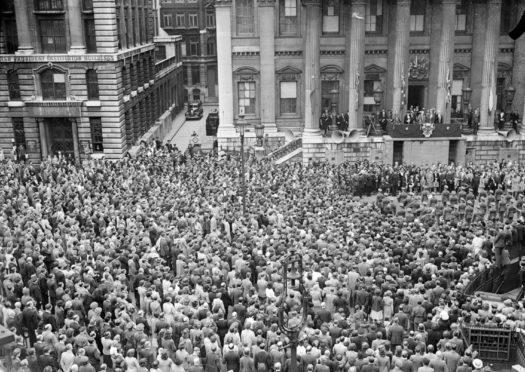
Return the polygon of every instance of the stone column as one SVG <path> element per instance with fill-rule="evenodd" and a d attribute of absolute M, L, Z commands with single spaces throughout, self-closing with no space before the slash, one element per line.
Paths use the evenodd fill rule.
<path fill-rule="evenodd" d="M 79 142 L 78 129 L 78 125 L 77 120 L 82 120 L 79 118 L 75 118 L 71 120 L 70 120 L 72 127 L 73 140 L 74 154 L 75 161 L 79 161 L 80 159 Z"/>
<path fill-rule="evenodd" d="M 305 6 L 306 30 L 304 50 L 305 50 L 305 71 L 304 75 L 305 83 L 305 95 L 304 116 L 305 124 L 303 137 L 314 136 L 320 135 L 319 127 L 319 123 L 321 108 L 320 60 L 320 44 L 321 22 L 321 0 L 303 0 L 302 3 Z"/>
<path fill-rule="evenodd" d="M 16 21 L 17 32 L 18 38 L 18 49 L 15 54 L 21 54 L 25 55 L 34 53 L 34 51 L 31 40 L 31 31 L 29 26 L 28 9 L 27 0 L 17 0 L 19 1 L 14 1 Z"/>
<path fill-rule="evenodd" d="M 472 47 L 471 57 L 470 84 L 470 88 L 472 89 L 472 93 L 470 103 L 473 109 L 479 108 L 481 102 L 482 80 L 482 74 L 478 73 L 483 69 L 483 60 L 485 44 L 485 40 L 486 24 L 485 20 L 487 15 L 486 3 L 479 1 L 473 1 L 473 14 L 474 20 L 481 20 L 477 22 L 473 22 Z"/>
<path fill-rule="evenodd" d="M 233 96 L 232 43 L 231 42 L 232 33 L 231 26 L 232 19 L 231 0 L 216 0 L 215 6 L 216 8 L 216 29 L 217 51 L 219 111 L 219 120 L 218 137 L 237 137 L 236 131 L 233 124 L 234 113 Z"/>
<path fill-rule="evenodd" d="M 392 96 L 392 111 L 399 114 L 401 118 L 406 106 L 406 99 L 402 107 L 402 90 L 404 85 L 406 95 L 408 90 L 408 83 L 407 78 L 408 74 L 410 21 L 410 0 L 396 0 L 395 11 L 395 31 L 389 41 L 388 58 L 391 62 L 393 69 L 388 73 L 387 92 L 391 92 Z"/>
<path fill-rule="evenodd" d="M 489 132 L 494 129 L 494 118 L 496 103 L 496 81 L 497 57 L 499 45 L 500 27 L 501 0 L 487 0 L 487 16 L 485 24 L 486 29 L 485 34 L 485 40 L 482 71 L 481 93 L 480 114 L 480 130 L 484 130 Z M 492 99 L 492 103 L 488 102 Z"/>
<path fill-rule="evenodd" d="M 86 48 L 84 36 L 83 31 L 83 24 L 81 8 L 81 2 L 77 0 L 68 0 L 68 13 L 71 45 L 70 49 L 69 54 L 82 54 L 86 53 Z"/>
<path fill-rule="evenodd" d="M 348 71 L 349 101 L 348 105 L 349 111 L 349 130 L 356 129 L 363 129 L 362 123 L 363 109 L 363 99 L 364 63 L 365 22 L 364 18 L 366 9 L 366 1 L 362 0 L 351 0 L 350 15 L 351 29 L 350 34 L 346 34 L 346 49 L 349 54 L 349 62 Z"/>
<path fill-rule="evenodd" d="M 275 27 L 275 0 L 258 0 L 259 8 L 260 64 L 261 78 L 261 122 L 265 128 L 265 133 L 277 131 L 275 120 L 276 94 L 275 67 L 275 41 L 274 37 Z"/>
<path fill-rule="evenodd" d="M 451 109 L 451 88 L 453 77 L 453 67 L 454 45 L 456 5 L 456 0 L 442 0 L 441 33 L 439 52 L 438 77 L 437 84 L 437 95 L 435 104 L 435 108 L 441 113 L 444 123 L 450 123 Z"/>
<path fill-rule="evenodd" d="M 522 121 L 525 114 L 525 38 L 522 36 L 515 41 L 514 48 L 512 80 L 513 86 L 516 90 L 512 107 L 512 110 L 518 112 Z M 525 0 L 520 0 L 518 4 L 518 9 L 517 13 L 520 17 L 522 15 L 525 9 Z"/>
<path fill-rule="evenodd" d="M 46 160 L 48 155 L 48 148 L 47 133 L 46 129 L 47 129 L 44 123 L 44 120 L 40 118 L 41 119 L 36 119 L 39 129 L 40 139 L 40 143 L 42 160 Z"/>

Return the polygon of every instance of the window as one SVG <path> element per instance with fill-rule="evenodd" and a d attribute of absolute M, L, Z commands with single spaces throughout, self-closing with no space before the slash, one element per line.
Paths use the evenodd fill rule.
<path fill-rule="evenodd" d="M 102 152 L 104 151 L 103 144 L 103 135 L 101 118 L 97 117 L 90 117 L 89 120 L 90 121 L 91 137 L 93 152 Z"/>
<path fill-rule="evenodd" d="M 452 82 L 451 93 L 451 100 L 452 116 L 457 113 L 461 113 L 463 112 L 462 103 L 462 97 L 463 91 L 462 93 L 463 85 L 463 80 L 455 80 L 455 78 Z"/>
<path fill-rule="evenodd" d="M 340 0 L 324 0 L 323 3 L 323 33 L 339 33 L 339 22 Z"/>
<path fill-rule="evenodd" d="M 9 95 L 10 100 L 20 100 L 21 98 L 19 82 L 18 75 L 16 71 L 15 71 L 10 70 L 7 74 L 7 78 Z"/>
<path fill-rule="evenodd" d="M 280 33 L 283 35 L 293 35 L 297 34 L 298 27 L 297 4 L 297 0 L 279 0 L 279 19 Z"/>
<path fill-rule="evenodd" d="M 293 82 L 280 82 L 280 114 L 295 114 L 297 110 L 297 82 Z"/>
<path fill-rule="evenodd" d="M 35 5 L 35 10 L 40 11 L 60 11 L 64 10 L 63 1 L 61 0 L 36 0 Z"/>
<path fill-rule="evenodd" d="M 64 73 L 54 70 L 50 69 L 45 71 L 41 74 L 41 80 L 42 96 L 44 100 L 62 100 L 66 99 L 66 76 Z"/>
<path fill-rule="evenodd" d="M 17 147 L 21 145 L 25 147 L 26 145 L 26 141 L 24 125 L 23 118 L 21 117 L 13 117 L 12 120 L 13 131 L 15 143 Z"/>
<path fill-rule="evenodd" d="M 90 17 L 86 17 L 84 20 L 85 40 L 87 53 L 96 53 L 97 51 L 96 39 L 95 28 L 95 23 L 94 19 L 91 15 Z"/>
<path fill-rule="evenodd" d="M 236 12 L 237 34 L 250 34 L 254 32 L 254 13 L 253 0 L 236 0 Z"/>
<path fill-rule="evenodd" d="M 41 41 L 42 53 L 66 53 L 65 23 L 64 19 L 40 19 L 39 21 Z"/>
<path fill-rule="evenodd" d="M 200 84 L 200 67 L 199 65 L 198 65 L 191 66 L 192 83 L 195 85 L 196 84 Z"/>
<path fill-rule="evenodd" d="M 208 39 L 207 44 L 207 55 L 213 56 L 216 55 L 216 49 L 215 40 L 211 39 Z"/>
<path fill-rule="evenodd" d="M 193 89 L 192 91 L 192 95 L 193 101 L 200 101 L 200 89 Z"/>
<path fill-rule="evenodd" d="M 513 2 L 509 0 L 505 1 L 502 1 L 500 15 L 501 19 L 500 24 L 500 34 L 507 34 L 511 29 L 514 25 L 514 19 L 513 14 L 517 11 L 514 9 Z"/>
<path fill-rule="evenodd" d="M 456 24 L 455 31 L 458 32 L 464 32 L 466 31 L 467 19 L 467 5 L 465 0 L 461 0 L 456 6 Z"/>
<path fill-rule="evenodd" d="M 93 0 L 82 0 L 82 9 L 85 11 L 93 11 Z"/>
<path fill-rule="evenodd" d="M 369 33 L 382 33 L 383 7 L 382 0 L 371 0 L 366 4 L 365 23 L 365 31 Z"/>
<path fill-rule="evenodd" d="M 198 27 L 198 18 L 197 14 L 189 14 L 188 17 L 189 23 L 189 27 L 196 28 L 194 27 Z"/>
<path fill-rule="evenodd" d="M 215 14 L 210 12 L 209 12 L 207 13 L 206 14 L 206 26 L 210 28 L 212 28 L 216 27 L 215 16 Z"/>
<path fill-rule="evenodd" d="M 176 27 L 183 28 L 185 27 L 185 14 L 177 14 L 176 17 Z"/>
<path fill-rule="evenodd" d="M 6 49 L 7 54 L 14 54 L 18 49 L 18 38 L 16 24 L 16 19 L 6 19 L 3 24 L 5 37 Z"/>
<path fill-rule="evenodd" d="M 192 56 L 198 56 L 199 54 L 200 42 L 199 38 L 190 38 L 189 43 L 189 55 Z"/>
<path fill-rule="evenodd" d="M 410 32 L 423 32 L 424 30 L 425 17 L 426 7 L 426 0 L 420 0 L 416 1 L 412 1 L 410 8 Z"/>
<path fill-rule="evenodd" d="M 365 75 L 365 79 L 363 83 L 364 94 L 363 103 L 363 108 L 365 112 L 372 112 L 376 110 L 376 105 L 374 99 L 374 91 L 381 87 L 380 74 L 370 73 Z"/>
<path fill-rule="evenodd" d="M 162 27 L 165 28 L 171 28 L 173 27 L 173 23 L 172 14 L 163 14 L 162 19 Z"/>
<path fill-rule="evenodd" d="M 331 113 L 334 109 L 338 113 L 339 93 L 339 80 L 323 80 L 321 83 L 322 107 L 322 111 L 327 110 Z"/>
<path fill-rule="evenodd" d="M 255 114 L 255 82 L 238 82 L 238 98 L 239 114 Z"/>
<path fill-rule="evenodd" d="M 186 71 L 184 71 L 183 76 L 183 81 L 184 85 L 188 85 L 189 81 L 188 80 L 188 73 L 187 75 Z"/>
<path fill-rule="evenodd" d="M 86 71 L 86 78 L 87 90 L 88 100 L 98 100 L 99 98 L 99 89 L 98 78 L 96 70 L 92 69 L 90 69 Z"/>
<path fill-rule="evenodd" d="M 155 57 L 156 61 L 161 61 L 165 59 L 166 59 L 166 46 L 162 45 L 157 45 L 156 43 L 155 48 Z"/>

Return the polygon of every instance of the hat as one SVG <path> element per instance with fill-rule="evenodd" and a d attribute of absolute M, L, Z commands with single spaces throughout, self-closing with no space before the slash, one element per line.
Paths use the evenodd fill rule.
<path fill-rule="evenodd" d="M 473 367 L 477 369 L 479 369 L 483 368 L 483 364 L 482 360 L 478 359 L 474 359 L 472 362 Z"/>

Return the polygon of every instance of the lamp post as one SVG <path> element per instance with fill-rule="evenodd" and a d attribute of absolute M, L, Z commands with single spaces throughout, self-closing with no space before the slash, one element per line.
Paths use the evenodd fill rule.
<path fill-rule="evenodd" d="M 260 124 L 262 123 L 258 123 L 254 126 L 256 137 L 256 146 L 258 147 L 262 147 L 263 145 L 264 129 L 264 125 Z"/>
<path fill-rule="evenodd" d="M 284 256 L 281 262 L 282 266 L 282 274 L 284 287 L 280 300 L 280 306 L 278 316 L 280 330 L 288 337 L 291 355 L 289 372 L 297 372 L 297 347 L 299 340 L 299 335 L 301 331 L 306 323 L 308 308 L 309 296 L 307 291 L 305 290 L 304 283 L 302 255 L 293 248 L 291 248 L 288 254 Z M 302 310 L 302 317 L 291 318 L 297 306 L 290 306 L 286 301 L 289 295 L 292 291 L 299 294 Z"/>
<path fill-rule="evenodd" d="M 239 129 L 241 144 L 241 183 L 242 205 L 242 209 L 243 217 L 247 216 L 246 215 L 246 195 L 245 174 L 245 170 L 244 147 L 244 142 L 245 128 L 247 124 L 244 118 L 244 114 L 239 114 L 237 124 Z"/>
<path fill-rule="evenodd" d="M 472 89 L 469 87 L 464 87 L 462 90 L 462 102 L 464 107 L 463 112 L 464 121 L 466 121 L 469 113 L 467 111 L 469 106 L 472 93 Z"/>

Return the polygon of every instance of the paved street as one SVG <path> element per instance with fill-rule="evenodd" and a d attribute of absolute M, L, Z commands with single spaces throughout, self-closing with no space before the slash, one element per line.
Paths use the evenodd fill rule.
<path fill-rule="evenodd" d="M 206 120 L 208 113 L 218 107 L 214 106 L 203 106 L 204 113 L 202 119 L 198 120 L 189 120 L 185 121 L 184 113 L 179 114 L 174 120 L 183 120 L 184 122 L 178 131 L 166 138 L 166 140 L 171 139 L 173 144 L 175 144 L 182 151 L 186 150 L 191 139 L 191 135 L 196 132 L 203 150 L 211 150 L 213 145 L 214 137 L 206 136 Z"/>

